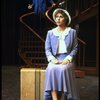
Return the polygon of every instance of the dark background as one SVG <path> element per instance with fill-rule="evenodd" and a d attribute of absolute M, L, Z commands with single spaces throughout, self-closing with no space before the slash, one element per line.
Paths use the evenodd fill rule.
<path fill-rule="evenodd" d="M 19 17 L 24 14 L 28 12 L 33 11 L 33 9 L 31 10 L 28 9 L 28 4 L 31 4 L 32 2 L 32 0 L 1 0 L 1 60 L 2 58 L 1 64 L 4 65 L 18 65 L 21 59 L 20 58 L 18 54 L 18 46 L 20 31 L 20 26 Z M 54 0 L 55 3 L 58 0 Z"/>
<path fill-rule="evenodd" d="M 18 64 L 19 60 L 20 60 L 18 54 L 18 44 L 20 31 L 19 26 L 19 17 L 24 13 L 28 12 L 28 11 L 27 7 L 30 2 L 28 1 L 30 0 L 1 0 L 1 60 L 2 58 L 1 64 L 4 65 L 14 65 Z"/>

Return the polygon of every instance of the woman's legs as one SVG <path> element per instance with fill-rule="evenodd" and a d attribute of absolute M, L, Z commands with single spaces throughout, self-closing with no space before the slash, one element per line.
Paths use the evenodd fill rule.
<path fill-rule="evenodd" d="M 45 91 L 44 94 L 44 100 L 52 100 L 52 98 L 51 91 Z"/>
<path fill-rule="evenodd" d="M 52 96 L 52 100 L 65 100 L 65 96 L 64 93 L 59 92 L 62 94 L 60 94 L 56 91 L 52 91 L 51 94 Z M 59 95 L 61 96 L 58 96 Z"/>
<path fill-rule="evenodd" d="M 61 98 L 60 100 L 65 100 L 65 96 L 64 93 L 62 93 Z"/>
<path fill-rule="evenodd" d="M 58 96 L 56 95 L 58 95 L 56 90 L 51 92 L 52 98 L 54 100 L 58 100 Z"/>

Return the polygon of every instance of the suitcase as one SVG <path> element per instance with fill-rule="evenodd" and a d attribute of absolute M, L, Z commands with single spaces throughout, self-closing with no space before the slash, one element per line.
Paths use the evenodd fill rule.
<path fill-rule="evenodd" d="M 20 100 L 43 100 L 44 88 L 45 73 L 45 70 L 41 69 L 31 68 L 23 68 L 21 69 L 20 70 Z"/>

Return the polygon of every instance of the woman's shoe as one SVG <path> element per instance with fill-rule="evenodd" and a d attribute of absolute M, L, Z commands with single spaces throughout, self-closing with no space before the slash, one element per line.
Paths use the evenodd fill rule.
<path fill-rule="evenodd" d="M 72 98 L 71 97 L 67 97 L 67 100 L 72 100 Z"/>

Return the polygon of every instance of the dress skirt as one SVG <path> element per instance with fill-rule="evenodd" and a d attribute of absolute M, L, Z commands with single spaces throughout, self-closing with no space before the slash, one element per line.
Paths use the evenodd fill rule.
<path fill-rule="evenodd" d="M 52 100 L 51 91 L 55 90 L 58 91 L 59 95 L 60 95 L 62 91 L 65 95 L 66 97 L 66 100 L 68 100 L 67 98 L 72 98 L 72 100 L 79 100 L 79 96 L 78 93 L 77 88 L 76 84 L 77 85 L 76 81 L 74 67 L 75 69 L 75 64 L 73 62 L 68 64 L 63 65 L 61 64 L 55 64 L 51 62 L 50 62 L 47 67 L 46 70 L 45 86 L 44 95 L 44 100 Z M 60 61 L 61 61 L 68 55 L 66 54 L 58 54 L 56 58 Z"/>

